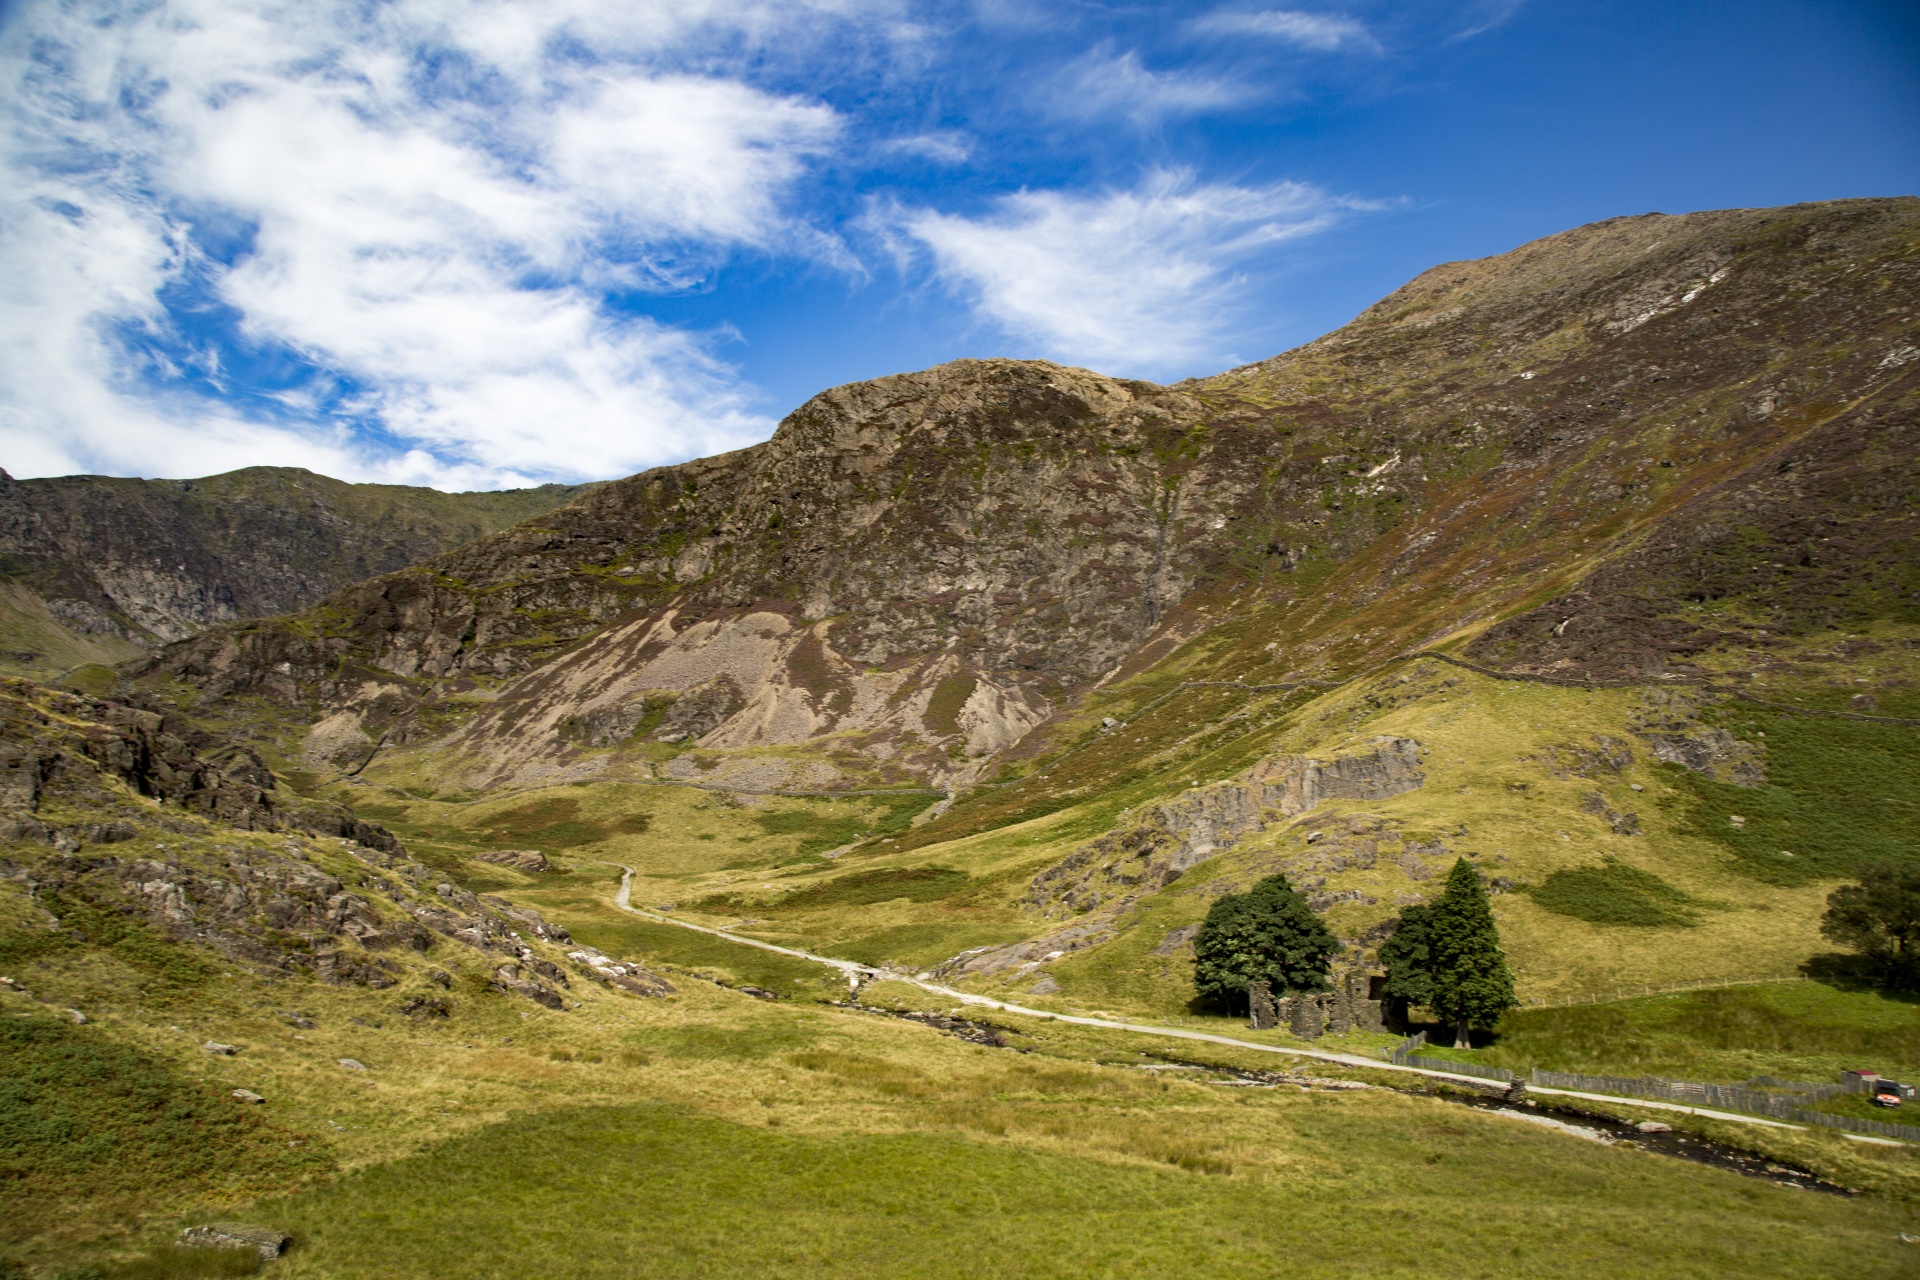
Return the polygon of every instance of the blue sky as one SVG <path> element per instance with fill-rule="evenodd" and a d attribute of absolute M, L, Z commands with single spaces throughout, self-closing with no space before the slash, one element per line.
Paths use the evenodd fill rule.
<path fill-rule="evenodd" d="M 1484 255 L 1603 216 L 1920 192 L 1920 10 L 1908 3 L 1656 3 L 1651 0 L 1124 4 L 988 0 L 0 0 L 0 72 L 8 81 L 0 190 L 0 464 L 19 477 L 80 472 L 185 477 L 267 462 L 360 479 L 474 488 L 607 477 L 765 439 L 780 416 L 825 386 L 970 356 L 1035 356 L 1158 381 L 1205 374 L 1309 341 L 1435 262 Z"/>

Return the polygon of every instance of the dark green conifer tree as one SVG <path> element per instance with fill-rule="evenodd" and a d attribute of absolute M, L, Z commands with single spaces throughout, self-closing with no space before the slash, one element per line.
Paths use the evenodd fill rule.
<path fill-rule="evenodd" d="M 1456 1026 L 1455 1048 L 1469 1048 L 1469 1027 L 1492 1028 L 1505 1010 L 1516 1004 L 1512 974 L 1505 960 L 1489 900 L 1477 870 L 1463 857 L 1452 867 L 1444 892 L 1431 906 L 1425 922 L 1430 987 L 1425 1002 L 1442 1018 Z"/>
<path fill-rule="evenodd" d="M 1405 1027 L 1409 1006 L 1428 1005 L 1432 994 L 1431 906 L 1417 905 L 1402 909 L 1394 932 L 1379 945 L 1379 959 L 1386 972 L 1381 994 L 1393 1025 Z"/>
<path fill-rule="evenodd" d="M 1283 874 L 1257 882 L 1247 893 L 1222 897 L 1213 906 L 1195 938 L 1195 984 L 1199 995 L 1209 1002 L 1233 1006 L 1245 1000 L 1249 983 L 1265 980 L 1274 993 L 1327 991 L 1331 958 L 1341 945 Z"/>

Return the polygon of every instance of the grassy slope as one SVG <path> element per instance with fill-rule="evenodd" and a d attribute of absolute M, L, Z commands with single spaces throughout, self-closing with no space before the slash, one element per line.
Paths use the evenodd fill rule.
<path fill-rule="evenodd" d="M 138 655 L 142 650 L 118 637 L 106 634 L 88 635 L 70 629 L 52 614 L 39 596 L 18 582 L 0 582 L 0 673 L 44 680 L 86 663 L 113 664 Z"/>
<path fill-rule="evenodd" d="M 1871 990 L 1844 990 L 1813 981 L 1682 993 L 1570 1008 L 1514 1011 L 1503 1021 L 1497 1043 L 1472 1053 L 1438 1052 L 1522 1071 L 1529 1067 L 1584 1073 L 1737 1082 L 1759 1076 L 1828 1083 L 1842 1070 L 1865 1066 L 1902 1080 L 1920 1074 L 1920 1001 Z"/>
<path fill-rule="evenodd" d="M 1630 1151 L 1604 1149 L 1440 1102 L 1392 1095 L 1233 1090 L 1133 1069 L 1153 1042 L 1007 1018 L 1027 1055 L 969 1046 L 916 1025 L 802 1002 L 770 1005 L 682 976 L 676 998 L 641 1002 L 575 986 L 583 1007 L 559 1013 L 457 987 L 452 1019 L 417 1024 L 395 1015 L 396 993 L 232 977 L 155 996 L 145 976 L 108 951 L 87 946 L 14 963 L 19 979 L 57 1003 L 83 1005 L 95 1021 L 65 1034 L 131 1048 L 198 1097 L 246 1086 L 266 1095 L 272 1125 L 349 1172 L 283 1198 L 247 1201 L 318 1172 L 285 1168 L 215 1187 L 194 1176 L 156 1176 L 110 1226 L 92 1214 L 8 1224 L 11 1249 L 25 1261 L 136 1255 L 195 1217 L 240 1215 L 294 1230 L 303 1246 L 275 1271 L 301 1276 L 438 1275 L 458 1255 L 465 1275 L 737 1274 L 748 1265 L 780 1275 L 1206 1273 L 1264 1267 L 1280 1257 L 1305 1274 L 1417 1274 L 1441 1239 L 1464 1275 L 1560 1275 L 1570 1255 L 1592 1274 L 1707 1276 L 1752 1269 L 1808 1275 L 1898 1275 L 1911 1210 L 1880 1201 L 1807 1196 Z M 1908 1153 L 1852 1150 L 1831 1137 L 1829 1161 L 1851 1161 L 1857 1183 L 1910 1178 Z M 315 1028 L 294 1031 L 274 1014 L 292 1006 L 313 1017 Z M 205 1038 L 241 1046 L 231 1059 L 198 1051 Z M 338 1069 L 342 1055 L 369 1063 L 366 1076 Z M 595 924 L 586 910 L 567 921 L 585 936 Z"/>
<path fill-rule="evenodd" d="M 1763 1270 L 1808 1275 L 1893 1274 L 1905 1258 L 1870 1209 L 1855 1227 L 1834 1222 L 1831 1210 L 1856 1208 L 1777 1191 L 1752 1197 L 1642 1156 L 1621 1160 L 1506 1122 L 1459 1114 L 1411 1114 L 1417 1104 L 1248 1103 L 1237 1137 L 1283 1146 L 1285 1162 L 1259 1175 L 1229 1177 L 1082 1158 L 948 1134 L 798 1136 L 646 1106 L 549 1113 L 487 1131 L 275 1207 L 312 1244 L 284 1269 L 289 1276 L 431 1276 L 451 1250 L 471 1277 L 678 1275 L 995 1276 L 1212 1275 L 1266 1270 L 1285 1257 L 1290 1275 L 1423 1275 L 1435 1240 L 1445 1237 L 1451 1274 L 1514 1276 L 1561 1274 L 1720 1275 Z M 1710 1228 L 1756 1212 L 1763 1223 L 1739 1234 Z M 1357 1168 L 1353 1152 L 1364 1145 L 1374 1158 Z M 1339 1190 L 1360 1191 L 1365 1211 Z"/>
<path fill-rule="evenodd" d="M 1920 731 L 1904 726 L 1802 717 L 1704 699 L 1700 721 L 1765 748 L 1771 776 L 1766 787 L 1732 787 L 1657 761 L 1632 729 L 1650 694 L 1638 688 L 1583 690 L 1488 678 L 1429 660 L 1395 663 L 1332 691 L 1265 692 L 1177 687 L 1182 677 L 1213 675 L 1198 644 L 1102 694 L 1057 734 L 1067 748 L 963 797 L 944 817 L 906 829 L 903 818 L 920 802 L 737 796 L 609 779 L 465 804 L 407 798 L 390 789 L 348 788 L 369 815 L 395 825 L 421 855 L 507 886 L 515 873 L 473 867 L 464 857 L 484 847 L 537 847 L 636 867 L 635 902 L 666 903 L 704 923 L 739 923 L 758 936 L 863 960 L 923 967 L 970 948 L 1030 937 L 1052 926 L 1018 904 L 1032 876 L 1116 823 L 1123 812 L 1200 782 L 1230 777 L 1270 752 L 1328 756 L 1362 751 L 1380 734 L 1412 736 L 1424 745 L 1425 786 L 1381 803 L 1329 802 L 1214 857 L 1121 918 L 1116 939 L 1049 966 L 1066 1002 L 1148 1016 L 1189 1016 L 1185 953 L 1154 954 L 1169 930 L 1198 921 L 1217 894 L 1275 870 L 1369 899 L 1332 906 L 1329 922 L 1354 938 L 1430 888 L 1459 853 L 1517 887 L 1495 901 L 1524 1001 L 1553 1000 L 1644 986 L 1789 974 L 1824 946 L 1816 928 L 1825 895 L 1853 865 L 1899 849 L 1911 772 L 1920 767 Z M 1661 928 L 1584 918 L 1546 888 L 1556 875 L 1604 873 L 1609 863 L 1673 895 Z M 1768 696 L 1816 706 L 1863 668 L 1895 687 L 1914 658 L 1890 632 L 1886 654 L 1822 669 L 1820 681 L 1768 691 Z M 1599 736 L 1624 744 L 1633 759 L 1621 772 L 1581 764 Z M 1618 834 L 1589 808 L 1594 797 L 1616 812 L 1636 814 L 1640 834 Z M 569 906 L 568 894 L 523 878 L 516 884 L 542 906 Z M 404 754 L 367 772 L 384 783 L 405 782 L 412 765 Z M 821 846 L 864 836 L 849 853 L 827 861 Z M 1119 733 L 1092 729 L 1107 714 L 1132 717 Z M 902 891 L 891 899 L 866 887 L 896 876 Z M 1794 861 L 1780 858 L 1790 828 L 1802 848 Z M 1408 840 L 1445 853 L 1405 857 Z"/>
<path fill-rule="evenodd" d="M 2 884 L 9 974 L 52 1004 L 0 996 L 43 1026 L 60 1007 L 83 1007 L 93 1022 L 61 1033 L 133 1059 L 197 1107 L 241 1086 L 268 1096 L 262 1111 L 302 1163 L 233 1160 L 218 1184 L 189 1168 L 154 1167 L 130 1196 L 110 1180 L 89 1200 L 29 1138 L 8 1153 L 34 1198 L 66 1212 L 10 1220 L 7 1247 L 32 1264 L 139 1256 L 195 1217 L 246 1216 L 293 1228 L 307 1246 L 275 1269 L 311 1276 L 438 1274 L 450 1248 L 483 1274 L 732 1274 L 749 1265 L 778 1274 L 1028 1274 L 1249 1269 L 1281 1256 L 1305 1274 L 1415 1274 L 1444 1239 L 1466 1275 L 1560 1274 L 1569 1255 L 1597 1274 L 1897 1274 L 1910 1208 L 1792 1193 L 1628 1151 L 1599 1149 L 1507 1120 L 1394 1094 L 1232 1090 L 1131 1069 L 1163 1044 L 1005 1017 L 1025 1055 L 968 1046 L 920 1026 L 812 1003 L 838 993 L 820 969 L 622 916 L 609 906 L 616 859 L 645 869 L 641 900 L 790 881 L 821 884 L 858 872 L 937 864 L 969 870 L 958 894 L 926 901 L 834 902 L 766 926 L 848 947 L 911 926 L 1029 928 L 1005 903 L 1034 868 L 1111 818 L 1064 809 L 1041 821 L 893 853 L 880 835 L 866 853 L 822 864 L 805 844 L 898 818 L 884 801 L 736 800 L 690 789 L 597 784 L 465 804 L 393 798 L 378 814 L 400 824 L 417 854 L 469 887 L 531 901 L 607 951 L 669 964 L 680 995 L 643 1002 L 575 983 L 580 1008 L 557 1013 L 456 981 L 451 1019 L 413 1022 L 397 1012 L 413 981 L 387 993 L 252 977 L 237 966 L 96 926 L 93 945 L 50 942 L 17 883 Z M 1902 1195 L 1920 1176 L 1913 1153 L 1796 1135 L 1794 1157 L 1854 1184 Z M 1472 707 L 1546 692 L 1465 682 L 1379 713 L 1453 720 L 1470 736 Z M 1348 690 L 1280 729 L 1282 747 L 1381 729 L 1355 713 Z M 541 841 L 567 869 L 534 876 L 471 860 L 472 852 Z M 1153 1007 L 1121 987 L 1110 975 L 1061 973 L 1072 1001 Z M 1249 746 L 1207 738 L 1166 768 L 1183 774 L 1244 759 Z M 770 1005 L 698 980 L 698 972 L 803 998 Z M 1285 833 L 1216 865 L 1278 853 Z M 1393 805 L 1451 794 L 1437 771 L 1428 786 Z M 1567 705 L 1542 703 L 1542 721 L 1569 730 Z M 1436 772 L 1467 738 L 1434 741 Z M 241 1046 L 231 1059 L 199 1051 L 207 1039 Z M 298 1008 L 318 1025 L 295 1030 L 277 1013 Z M 1603 706 L 1628 694 L 1554 695 Z M 365 1076 L 338 1068 L 341 1056 L 371 1065 Z M 427 960 L 462 962 L 444 943 Z M 1185 881 L 1155 909 L 1180 906 Z"/>

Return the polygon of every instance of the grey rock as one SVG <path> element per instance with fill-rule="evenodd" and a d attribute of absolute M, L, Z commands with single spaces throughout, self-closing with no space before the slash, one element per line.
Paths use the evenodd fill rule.
<path fill-rule="evenodd" d="M 181 638 L 214 623 L 286 613 L 375 574 L 389 572 L 566 502 L 588 487 L 548 485 L 540 489 L 452 494 L 400 486 L 348 484 L 296 468 L 254 467 L 187 482 L 80 476 L 13 481 L 0 487 L 0 551 L 70 630 L 91 637 L 144 645 Z"/>
<path fill-rule="evenodd" d="M 353 1071 L 365 1071 L 370 1070 L 367 1066 L 355 1059 L 349 1058 L 339 1058 L 337 1063 L 342 1068 Z"/>
<path fill-rule="evenodd" d="M 476 860 L 493 864 L 506 866 L 516 870 L 532 873 L 546 872 L 552 869 L 551 864 L 542 852 L 534 850 L 501 850 L 475 854 Z"/>
<path fill-rule="evenodd" d="M 490 985 L 500 992 L 519 995 L 556 1011 L 564 1009 L 564 999 L 556 992 L 537 981 L 525 977 L 518 964 L 508 964 L 497 967 Z"/>
<path fill-rule="evenodd" d="M 445 998 L 434 996 L 418 995 L 401 1002 L 400 1011 L 403 1015 L 413 1018 L 445 1018 L 451 1015 L 451 1006 Z"/>
<path fill-rule="evenodd" d="M 1612 808 L 1600 793 L 1594 792 L 1583 797 L 1581 804 L 1582 810 L 1605 821 L 1616 835 L 1638 835 L 1641 831 L 1637 812 L 1622 813 Z"/>
<path fill-rule="evenodd" d="M 191 1247 L 230 1248 L 247 1248 L 255 1250 L 264 1261 L 280 1257 L 292 1239 L 288 1234 L 269 1227 L 232 1223 L 214 1223 L 208 1225 L 185 1228 L 180 1237 L 181 1244 Z"/>
<path fill-rule="evenodd" d="M 1198 923 L 1178 927 L 1167 932 L 1159 945 L 1154 948 L 1154 954 L 1164 956 L 1173 954 L 1190 944 L 1202 926 Z"/>
<path fill-rule="evenodd" d="M 236 1088 L 231 1093 L 232 1097 L 245 1104 L 261 1104 L 265 1102 L 265 1098 L 259 1094 L 243 1088 Z"/>
<path fill-rule="evenodd" d="M 1265 829 L 1273 816 L 1302 814 L 1328 799 L 1384 799 L 1419 788 L 1425 779 L 1418 766 L 1422 746 L 1412 738 L 1376 738 L 1371 751 L 1325 760 L 1280 755 L 1263 761 L 1234 779 L 1197 787 L 1154 806 L 1082 847 L 1034 878 L 1022 902 L 1052 917 L 1129 903 L 1172 882 L 1192 867 L 1234 846 L 1242 838 Z"/>
<path fill-rule="evenodd" d="M 220 1056 L 231 1056 L 239 1053 L 238 1046 L 211 1041 L 207 1041 L 202 1046 L 203 1050 L 209 1054 Z"/>

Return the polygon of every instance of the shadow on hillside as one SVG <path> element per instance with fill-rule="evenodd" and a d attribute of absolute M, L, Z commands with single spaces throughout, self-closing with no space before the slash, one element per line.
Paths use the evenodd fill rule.
<path fill-rule="evenodd" d="M 1848 992 L 1877 992 L 1883 998 L 1909 1004 L 1920 1004 L 1920 974 L 1910 966 L 1904 969 L 1890 969 L 1887 963 L 1853 953 L 1823 953 L 1812 957 L 1800 966 L 1800 972 L 1809 979 Z"/>

